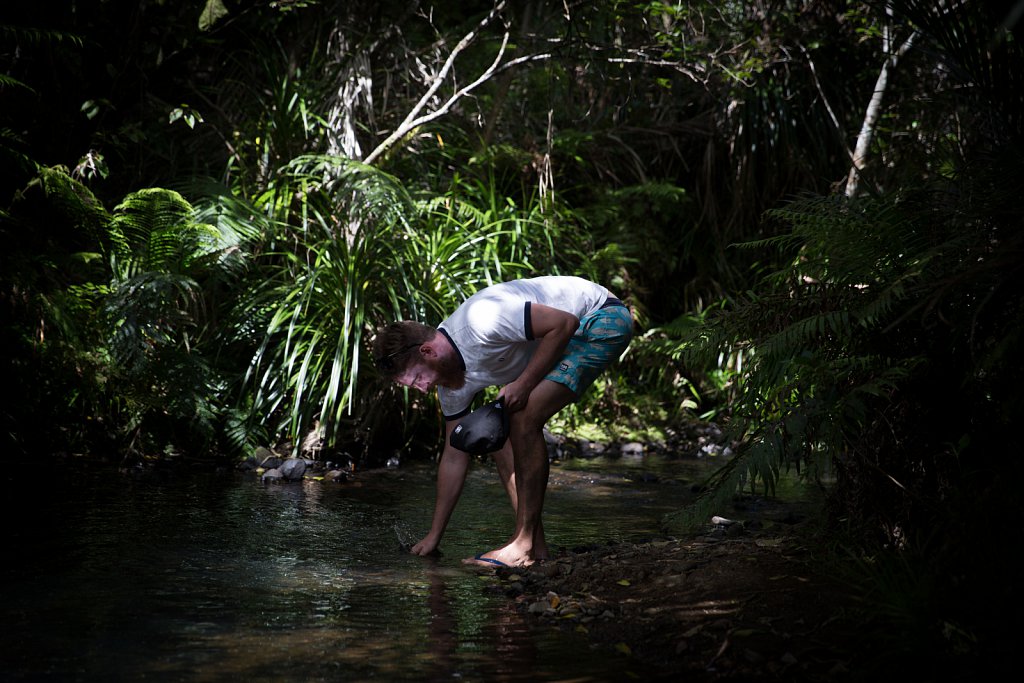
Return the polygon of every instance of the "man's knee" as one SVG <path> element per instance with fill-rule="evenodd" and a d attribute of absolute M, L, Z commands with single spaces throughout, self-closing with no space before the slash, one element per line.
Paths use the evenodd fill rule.
<path fill-rule="evenodd" d="M 541 412 L 535 409 L 528 403 L 526 407 L 510 414 L 510 427 L 513 434 L 518 433 L 525 433 L 542 431 L 547 419 Z"/>
<path fill-rule="evenodd" d="M 519 425 L 523 428 L 540 431 L 551 417 L 575 399 L 575 395 L 570 388 L 562 384 L 545 379 L 541 381 L 531 394 L 526 406 L 522 409 L 511 414 L 512 420 L 519 420 Z"/>

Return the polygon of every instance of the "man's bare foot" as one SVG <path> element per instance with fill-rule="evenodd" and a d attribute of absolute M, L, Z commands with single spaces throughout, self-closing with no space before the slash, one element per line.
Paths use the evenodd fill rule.
<path fill-rule="evenodd" d="M 530 557 L 529 553 L 518 550 L 512 544 L 503 548 L 479 554 L 475 557 L 462 560 L 463 563 L 492 568 L 497 567 L 526 567 L 534 564 L 534 559 Z"/>

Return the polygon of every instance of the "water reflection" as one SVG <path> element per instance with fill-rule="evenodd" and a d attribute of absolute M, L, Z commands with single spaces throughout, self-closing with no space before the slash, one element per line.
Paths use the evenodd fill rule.
<path fill-rule="evenodd" d="M 5 563 L 0 573 L 4 588 L 0 614 L 6 632 L 0 642 L 3 680 L 309 681 L 314 680 L 622 680 L 634 664 L 613 653 L 590 652 L 577 636 L 541 626 L 519 614 L 489 572 L 466 568 L 459 560 L 495 545 L 511 532 L 512 513 L 496 476 L 486 464 L 472 471 L 438 558 L 419 558 L 402 551 L 400 543 L 417 539 L 429 526 L 434 490 L 432 467 L 426 466 L 362 475 L 358 483 L 263 486 L 252 476 L 123 475 L 112 471 L 87 469 L 48 474 L 31 493 L 34 499 L 10 506 L 8 520 L 28 509 L 40 510 L 33 525 L 16 525 L 12 539 L 19 561 Z M 657 534 L 660 515 L 678 505 L 688 486 L 640 481 L 611 471 L 598 475 L 573 467 L 555 467 L 547 501 L 546 524 L 553 549 Z"/>

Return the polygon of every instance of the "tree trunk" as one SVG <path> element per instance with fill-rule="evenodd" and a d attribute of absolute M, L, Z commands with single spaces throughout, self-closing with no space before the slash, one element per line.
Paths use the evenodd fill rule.
<path fill-rule="evenodd" d="M 847 181 L 845 195 L 851 199 L 858 194 L 861 173 L 866 166 L 878 119 L 882 110 L 882 104 L 887 86 L 890 71 L 896 67 L 898 61 L 912 46 L 918 35 L 917 31 L 913 32 L 896 52 L 891 52 L 891 24 L 887 24 L 883 30 L 883 51 L 885 58 L 873 90 L 857 140 Z"/>

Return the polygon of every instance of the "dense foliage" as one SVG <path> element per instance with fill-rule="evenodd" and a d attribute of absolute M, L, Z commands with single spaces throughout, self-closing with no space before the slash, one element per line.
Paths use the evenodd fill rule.
<path fill-rule="evenodd" d="M 771 488 L 788 468 L 827 486 L 831 527 L 860 549 L 901 549 L 899 572 L 867 551 L 863 571 L 904 581 L 922 572 L 941 590 L 959 589 L 981 564 L 1001 565 L 971 520 L 1022 518 L 1010 489 L 1020 469 L 1007 447 L 1021 418 L 1021 199 L 1024 93 L 1018 2 L 951 1 L 572 2 L 531 0 L 445 4 L 324 0 L 123 4 L 84 0 L 45 10 L 21 3 L 0 21 L 0 198 L 2 326 L 11 361 L 0 421 L 8 455 L 86 452 L 119 458 L 188 457 L 235 458 L 265 443 L 314 444 L 320 455 L 376 465 L 394 451 L 430 453 L 437 428 L 431 399 L 406 395 L 379 381 L 365 359 L 374 327 L 398 316 L 436 322 L 464 296 L 489 282 L 549 272 L 578 273 L 605 282 L 635 309 L 639 335 L 620 366 L 558 424 L 563 430 L 597 422 L 611 435 L 657 439 L 664 426 L 712 414 L 727 426 L 737 454 L 721 469 L 702 504 L 667 521 L 682 528 L 741 486 Z M 900 613 L 954 654 L 981 648 L 970 593 L 963 590 L 942 614 Z"/>

